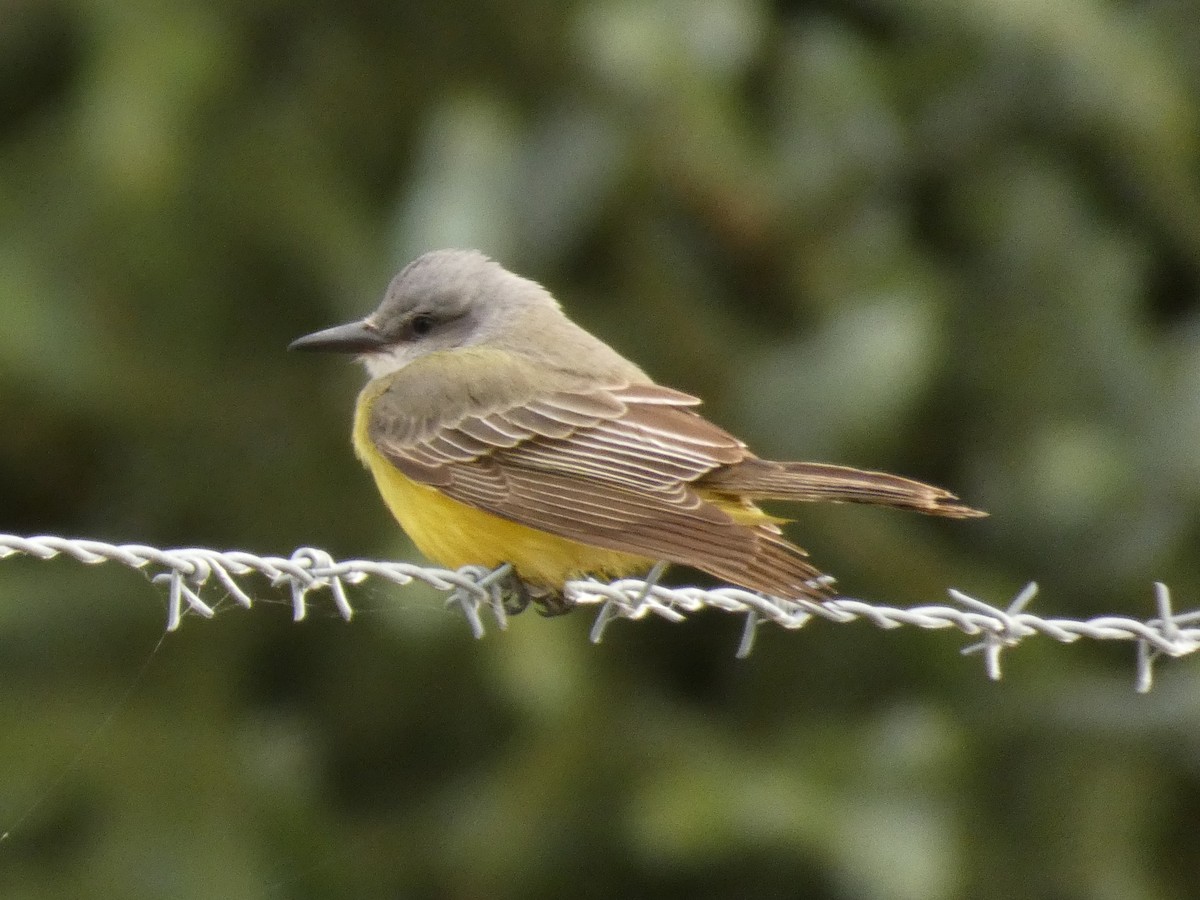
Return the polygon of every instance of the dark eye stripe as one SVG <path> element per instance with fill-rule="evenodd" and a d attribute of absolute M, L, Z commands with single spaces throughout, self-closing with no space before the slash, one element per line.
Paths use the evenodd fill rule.
<path fill-rule="evenodd" d="M 418 337 L 426 335 L 431 331 L 436 323 L 433 316 L 425 313 L 421 313 L 413 317 L 409 324 L 409 329 L 413 335 Z"/>

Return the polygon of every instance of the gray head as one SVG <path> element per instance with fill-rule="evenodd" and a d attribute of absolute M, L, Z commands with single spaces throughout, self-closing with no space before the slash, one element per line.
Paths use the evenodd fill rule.
<path fill-rule="evenodd" d="M 478 251 L 449 249 L 429 252 L 414 260 L 393 278 L 379 307 L 365 319 L 307 335 L 290 344 L 290 349 L 332 351 L 356 354 L 374 379 L 390 373 L 429 353 L 485 344 L 520 331 L 530 317 L 541 318 L 548 313 L 560 318 L 558 303 L 542 286 L 514 274 Z"/>

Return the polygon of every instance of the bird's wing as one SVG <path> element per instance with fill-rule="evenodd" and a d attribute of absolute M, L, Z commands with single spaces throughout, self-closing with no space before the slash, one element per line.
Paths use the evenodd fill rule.
<path fill-rule="evenodd" d="M 652 383 L 538 392 L 516 402 L 454 403 L 458 412 L 424 417 L 415 426 L 397 406 L 405 400 L 402 392 L 385 391 L 373 403 L 368 435 L 376 448 L 409 478 L 437 488 L 453 499 L 523 525 L 591 545 L 696 567 L 738 584 L 783 595 L 813 593 L 806 583 L 820 574 L 804 560 L 803 551 L 784 541 L 769 520 L 751 524 L 741 521 L 694 489 L 694 482 L 710 472 L 751 456 L 740 441 L 690 410 L 697 398 Z"/>

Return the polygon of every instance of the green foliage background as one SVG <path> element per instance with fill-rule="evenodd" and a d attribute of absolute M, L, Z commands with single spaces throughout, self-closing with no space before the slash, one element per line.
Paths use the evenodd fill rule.
<path fill-rule="evenodd" d="M 131 0 L 0 0 L 0 531 L 283 553 L 307 543 L 339 555 L 413 558 L 348 449 L 348 413 L 362 375 L 339 361 L 285 355 L 289 339 L 373 309 L 391 272 L 425 248 L 475 245 L 552 288 L 572 314 L 668 383 L 708 397 L 708 413 L 766 454 L 887 468 L 947 485 L 994 514 L 982 523 L 945 523 L 860 508 L 799 509 L 794 533 L 849 593 L 894 604 L 940 601 L 948 585 L 1003 603 L 1029 578 L 1042 582 L 1042 613 L 1152 615 L 1151 581 L 1168 581 L 1182 607 L 1200 605 L 1200 16 L 1194 0 L 776 0 L 481 0 L 475 3 Z M 1006 681 L 991 685 L 956 635 L 815 624 L 796 634 L 765 629 L 750 660 L 733 660 L 740 623 L 714 613 L 682 625 L 617 623 L 599 648 L 587 643 L 588 617 L 522 618 L 480 643 L 421 589 L 361 588 L 350 626 L 323 609 L 299 626 L 267 584 L 252 613 L 232 608 L 162 639 L 164 591 L 128 571 L 9 559 L 0 564 L 0 832 L 0 895 L 6 898 L 779 897 L 947 900 L 951 898 L 1167 898 L 1195 896 L 1200 839 L 1200 669 L 1194 660 L 1161 664 L 1154 694 L 1133 694 L 1131 648 L 1032 642 L 1006 657 Z"/>

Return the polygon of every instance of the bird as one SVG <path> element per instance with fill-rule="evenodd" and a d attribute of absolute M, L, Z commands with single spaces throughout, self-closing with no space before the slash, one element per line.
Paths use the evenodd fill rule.
<path fill-rule="evenodd" d="M 773 461 L 755 455 L 742 440 L 700 415 L 700 398 L 657 383 L 635 364 L 567 317 L 550 291 L 475 250 L 449 249 L 426 252 L 394 275 L 378 308 L 361 320 L 318 331 L 295 340 L 290 349 L 353 354 L 370 376 L 355 405 L 351 444 L 396 520 L 426 558 L 450 569 L 476 565 L 507 574 L 509 598 L 518 610 L 534 600 L 546 615 L 570 609 L 563 585 L 581 577 L 613 579 L 652 572 L 655 580 L 665 565 L 687 565 L 726 583 L 777 598 L 820 600 L 834 595 L 831 581 L 780 528 L 787 521 L 762 510 L 760 501 L 829 501 L 889 506 L 957 520 L 985 515 L 943 489 L 896 475 L 825 463 Z"/>

